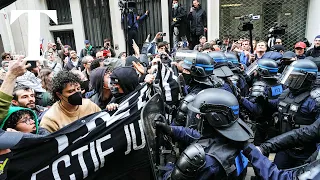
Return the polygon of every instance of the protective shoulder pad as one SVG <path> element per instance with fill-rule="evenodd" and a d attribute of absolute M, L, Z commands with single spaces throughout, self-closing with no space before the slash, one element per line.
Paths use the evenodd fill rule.
<path fill-rule="evenodd" d="M 193 101 L 196 95 L 197 94 L 191 94 L 193 93 L 189 94 L 184 98 L 184 101 L 188 103 Z"/>
<path fill-rule="evenodd" d="M 313 89 L 310 93 L 310 97 L 316 100 L 318 106 L 319 104 L 320 106 L 320 88 L 315 88 L 317 89 Z"/>
<path fill-rule="evenodd" d="M 267 96 L 266 91 L 267 86 L 266 83 L 265 83 L 262 81 L 258 81 L 254 83 L 251 89 L 251 92 L 250 97 L 252 98 L 262 96 L 264 97 Z"/>
<path fill-rule="evenodd" d="M 194 178 L 198 173 L 205 165 L 206 164 L 205 157 L 206 154 L 203 147 L 199 144 L 195 143 L 193 143 L 184 150 L 176 163 L 171 175 L 171 179 L 194 179 Z"/>

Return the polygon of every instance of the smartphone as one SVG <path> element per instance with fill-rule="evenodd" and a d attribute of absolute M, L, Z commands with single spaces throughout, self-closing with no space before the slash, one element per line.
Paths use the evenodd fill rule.
<path fill-rule="evenodd" d="M 161 36 L 166 36 L 166 33 L 162 33 Z"/>
<path fill-rule="evenodd" d="M 26 65 L 27 64 L 30 64 L 32 66 L 30 68 L 32 69 L 37 67 L 36 61 L 27 61 Z"/>

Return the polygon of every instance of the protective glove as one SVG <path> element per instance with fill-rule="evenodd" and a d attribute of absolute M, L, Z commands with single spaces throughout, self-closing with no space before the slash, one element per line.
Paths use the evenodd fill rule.
<path fill-rule="evenodd" d="M 167 124 L 164 116 L 160 114 L 156 115 L 154 119 L 155 123 L 155 125 L 156 129 L 164 133 L 165 134 L 170 136 L 171 134 L 172 136 L 172 131 L 171 127 Z"/>

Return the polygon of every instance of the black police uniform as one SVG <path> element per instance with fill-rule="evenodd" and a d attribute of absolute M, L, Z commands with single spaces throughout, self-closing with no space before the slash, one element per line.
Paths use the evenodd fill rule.
<path fill-rule="evenodd" d="M 239 117 L 239 105 L 235 96 L 229 92 L 221 89 L 212 88 L 201 91 L 198 95 L 196 95 L 193 102 L 189 103 L 188 110 L 194 113 L 201 113 L 201 116 L 189 117 L 192 118 L 197 118 L 198 125 L 197 126 L 201 134 L 194 130 L 187 128 L 175 126 L 169 126 L 163 123 L 156 122 L 158 127 L 175 138 L 175 139 L 187 141 L 192 144 L 187 147 L 182 153 L 180 157 L 177 161 L 165 175 L 165 179 L 242 179 L 243 177 L 241 173 L 243 173 L 246 167 L 239 168 L 241 167 L 236 163 L 239 159 L 242 164 L 245 160 L 239 150 L 243 147 L 252 135 L 252 131 Z"/>
<path fill-rule="evenodd" d="M 266 140 L 271 138 L 277 135 L 278 133 L 275 127 L 273 120 L 273 113 L 277 111 L 276 107 L 269 106 L 259 103 L 257 98 L 263 97 L 272 100 L 278 98 L 283 91 L 283 86 L 277 82 L 278 78 L 277 71 L 278 73 L 278 65 L 274 60 L 270 59 L 261 59 L 257 62 L 256 66 L 248 70 L 248 75 L 254 71 L 258 73 L 255 79 L 252 87 L 250 92 L 249 99 L 241 99 L 240 102 L 244 107 L 252 113 L 254 113 L 253 119 L 256 123 L 256 129 L 254 141 L 254 145 L 258 145 Z M 253 103 L 257 103 L 258 105 L 254 107 Z"/>
<path fill-rule="evenodd" d="M 278 108 L 278 112 L 274 116 L 276 121 L 278 121 L 280 125 L 280 132 L 284 133 L 300 127 L 311 124 L 319 117 L 319 108 L 320 102 L 318 97 L 320 90 L 317 89 L 311 90 L 312 84 L 316 78 L 316 74 L 318 69 L 314 62 L 307 59 L 302 60 L 298 60 L 294 62 L 285 69 L 279 81 L 282 84 L 288 87 L 279 97 L 278 99 L 273 100 L 269 100 L 269 104 Z M 306 159 L 316 150 L 316 143 L 307 143 L 302 147 L 296 147 L 292 149 L 278 152 L 274 161 L 277 166 L 281 169 L 291 168 L 303 164 Z"/>

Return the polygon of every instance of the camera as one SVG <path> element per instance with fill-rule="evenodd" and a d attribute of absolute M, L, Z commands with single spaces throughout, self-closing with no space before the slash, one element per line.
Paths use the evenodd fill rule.
<path fill-rule="evenodd" d="M 162 37 L 167 35 L 165 34 L 167 33 L 161 33 L 160 36 L 162 36 Z"/>
<path fill-rule="evenodd" d="M 136 8 L 136 4 L 135 0 L 119 0 L 118 5 L 122 11 L 123 10 L 128 9 L 129 11 L 130 12 L 134 12 L 132 11 Z"/>
<path fill-rule="evenodd" d="M 277 23 L 275 23 L 275 25 L 269 29 L 269 37 L 274 36 L 278 36 L 283 35 L 285 34 L 285 30 L 287 27 L 287 25 L 281 25 Z"/>
<path fill-rule="evenodd" d="M 247 15 L 244 15 L 239 18 L 240 20 L 240 24 L 238 28 L 241 31 L 249 31 L 253 30 L 253 26 L 252 22 L 255 20 L 259 20 L 260 19 L 260 15 L 256 15 L 251 14 Z"/>

